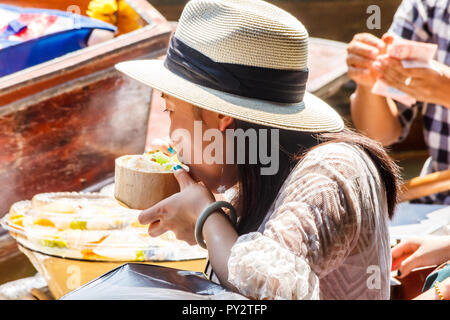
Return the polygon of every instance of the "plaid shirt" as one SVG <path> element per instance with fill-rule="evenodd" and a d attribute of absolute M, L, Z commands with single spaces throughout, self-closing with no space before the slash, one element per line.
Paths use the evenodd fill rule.
<path fill-rule="evenodd" d="M 443 64 L 450 65 L 450 0 L 403 0 L 394 17 L 393 22 L 389 30 L 390 33 L 405 39 L 438 44 L 438 49 L 435 59 Z M 423 173 L 428 173 L 450 169 L 450 134 L 449 130 L 450 122 L 450 109 L 443 106 L 424 102 L 418 102 L 410 108 L 400 103 L 396 102 L 399 110 L 399 117 L 403 129 L 399 142 L 407 136 L 412 123 L 419 110 L 422 110 L 424 123 L 424 135 L 431 157 L 428 168 L 424 168 Z M 450 204 L 450 192 L 433 195 L 419 200 L 418 202 Z"/>

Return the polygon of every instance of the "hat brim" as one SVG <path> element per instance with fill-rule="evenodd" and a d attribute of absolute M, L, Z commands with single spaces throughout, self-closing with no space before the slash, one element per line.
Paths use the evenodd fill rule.
<path fill-rule="evenodd" d="M 299 131 L 312 132 L 340 132 L 344 127 L 343 120 L 335 110 L 325 102 L 311 93 L 306 92 L 302 102 L 293 104 L 279 103 L 263 100 L 254 99 L 227 93 L 202 86 L 189 81 L 175 74 L 165 67 L 163 60 L 136 60 L 118 63 L 115 68 L 132 78 L 169 95 L 205 109 L 245 121 L 277 128 Z"/>

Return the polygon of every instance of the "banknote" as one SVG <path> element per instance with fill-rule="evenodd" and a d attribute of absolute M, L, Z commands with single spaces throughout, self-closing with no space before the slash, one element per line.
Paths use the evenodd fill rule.
<path fill-rule="evenodd" d="M 396 38 L 393 43 L 389 45 L 386 51 L 386 55 L 392 58 L 401 60 L 404 68 L 433 68 L 430 62 L 436 54 L 437 48 L 437 44 L 432 44 Z M 416 99 L 402 91 L 388 85 L 380 79 L 378 79 L 372 89 L 372 93 L 391 98 L 405 105 L 410 106 L 416 103 Z"/>
<path fill-rule="evenodd" d="M 411 106 L 416 103 L 416 99 L 415 99 L 409 95 L 402 91 L 390 86 L 380 79 L 378 79 L 374 85 L 372 89 L 372 93 L 383 96 L 391 98 L 407 106 Z"/>
<path fill-rule="evenodd" d="M 401 39 L 395 39 L 393 43 L 387 47 L 387 53 L 390 57 L 395 58 L 401 60 L 415 60 L 425 62 L 432 60 L 438 48 L 436 44 L 433 44 Z"/>

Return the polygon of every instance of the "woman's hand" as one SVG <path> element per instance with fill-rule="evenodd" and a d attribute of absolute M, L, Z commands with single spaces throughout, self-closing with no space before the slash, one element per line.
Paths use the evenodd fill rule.
<path fill-rule="evenodd" d="M 194 181 L 186 171 L 182 169 L 178 169 L 173 173 L 180 186 L 180 192 L 177 193 L 159 202 L 152 207 L 145 210 L 139 215 L 139 222 L 142 224 L 150 224 L 148 231 L 149 235 L 153 237 L 159 236 L 167 231 L 172 230 L 176 235 L 177 239 L 183 240 L 192 245 L 196 244 L 195 235 L 195 225 L 199 215 L 209 205 L 215 201 L 213 194 L 202 184 Z"/>
<path fill-rule="evenodd" d="M 420 295 L 413 299 L 414 300 L 440 300 L 440 298 L 437 293 L 435 288 L 433 285 L 433 287 L 429 289 Z M 439 284 L 439 289 L 441 293 L 444 298 L 444 300 L 450 300 L 450 277 L 448 278 L 447 278 Z"/>
<path fill-rule="evenodd" d="M 369 33 L 361 33 L 355 35 L 353 39 L 349 44 L 347 48 L 347 54 L 348 76 L 359 85 L 365 87 L 372 88 L 378 77 L 378 72 L 371 66 L 376 60 L 378 55 L 384 52 L 386 45 L 384 41 Z"/>
<path fill-rule="evenodd" d="M 434 265 L 439 265 L 450 259 L 450 236 L 431 236 L 429 237 L 411 238 L 401 242 L 392 249 L 392 270 L 400 270 L 400 278 L 407 276 L 411 271 L 412 269 L 422 267 Z"/>
<path fill-rule="evenodd" d="M 434 69 L 426 68 L 404 68 L 400 60 L 384 56 L 378 59 L 374 66 L 380 72 L 380 78 L 392 87 L 402 91 L 419 101 L 440 104 L 450 108 L 450 95 L 448 94 L 450 86 L 450 67 L 433 60 L 431 63 Z M 406 80 L 410 77 L 409 85 Z"/>

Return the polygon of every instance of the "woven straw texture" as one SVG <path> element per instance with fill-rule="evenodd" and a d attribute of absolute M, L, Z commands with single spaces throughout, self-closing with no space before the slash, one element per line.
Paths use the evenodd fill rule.
<path fill-rule="evenodd" d="M 285 70 L 303 70 L 307 67 L 308 49 L 308 34 L 305 28 L 296 18 L 279 8 L 261 0 L 192 0 L 185 6 L 174 36 L 216 62 Z M 138 60 L 119 63 L 116 68 L 127 75 L 153 88 L 202 108 L 249 122 L 290 130 L 314 132 L 333 132 L 340 131 L 345 127 L 342 118 L 327 103 L 307 92 L 302 102 L 290 104 L 274 102 L 244 97 L 208 88 L 189 81 L 175 74 L 166 68 L 161 60 Z"/>
<path fill-rule="evenodd" d="M 300 21 L 285 11 L 271 4 L 257 0 L 244 1 L 240 0 L 220 0 L 216 1 L 204 0 L 194 0 L 187 4 L 181 16 L 175 37 L 208 57 L 214 61 L 222 63 L 229 63 L 277 69 L 301 70 L 307 68 L 308 33 Z"/>

